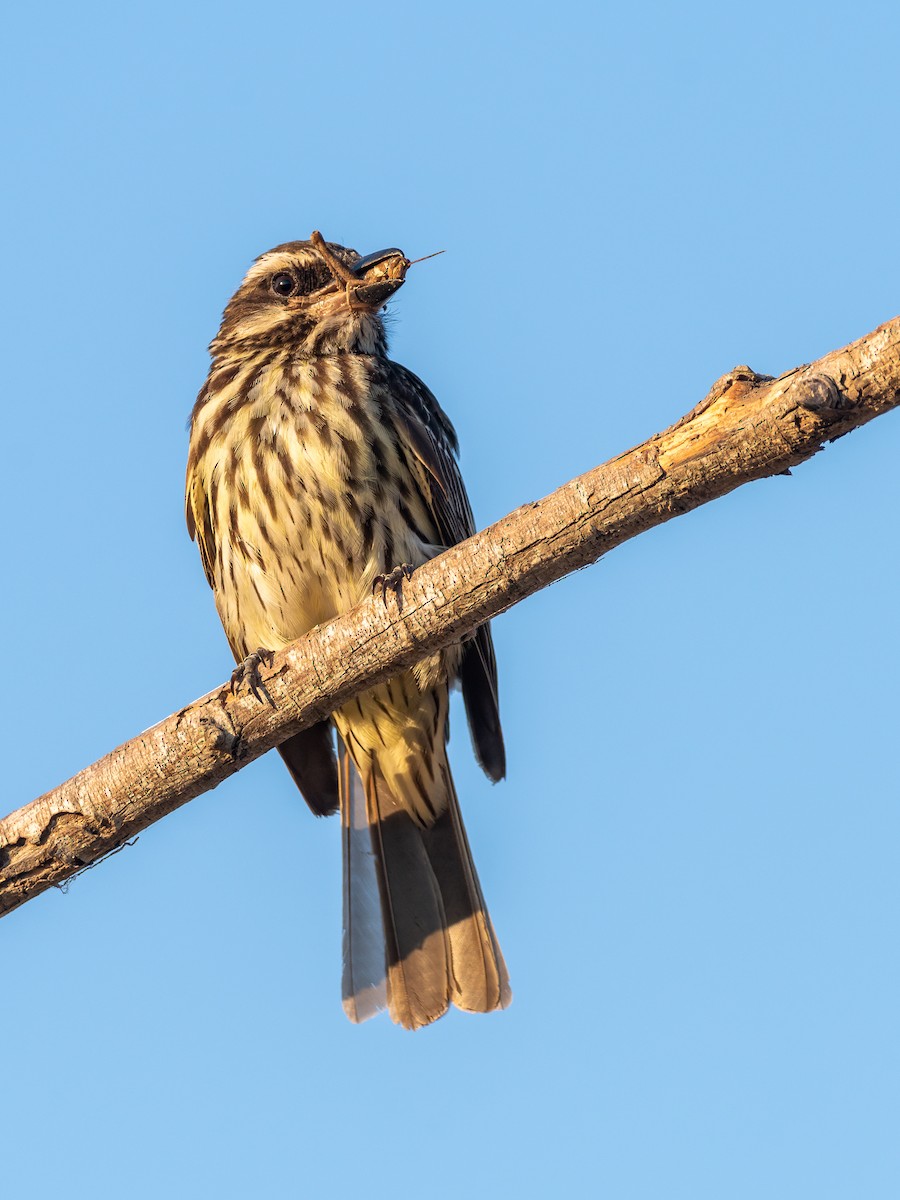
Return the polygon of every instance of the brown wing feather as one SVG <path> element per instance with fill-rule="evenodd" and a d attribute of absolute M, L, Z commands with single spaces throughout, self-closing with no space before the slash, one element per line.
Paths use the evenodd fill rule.
<path fill-rule="evenodd" d="M 216 556 L 216 544 L 212 529 L 208 497 L 193 472 L 189 463 L 186 485 L 185 515 L 189 536 L 197 542 L 205 575 L 212 588 L 214 581 L 213 569 Z"/>
<path fill-rule="evenodd" d="M 503 779 L 506 771 L 505 749 L 500 721 L 497 688 L 497 670 L 490 625 L 483 625 L 477 630 L 474 638 L 465 646 L 460 667 L 460 679 L 469 727 L 477 760 L 484 771 L 493 782 Z"/>
<path fill-rule="evenodd" d="M 452 424 L 426 385 L 407 369 L 391 362 L 388 386 L 393 403 L 393 412 L 398 428 L 420 468 L 417 473 L 420 492 L 432 516 L 444 547 L 449 547 L 473 535 L 475 531 L 474 518 L 456 458 L 458 443 Z M 469 726 L 477 759 L 489 777 L 496 782 L 505 775 L 505 753 L 499 715 L 496 659 L 489 624 L 484 624 L 464 647 L 460 671 L 460 678 Z"/>
<path fill-rule="evenodd" d="M 318 816 L 327 816 L 336 812 L 339 804 L 337 766 L 330 721 L 323 721 L 293 736 L 277 747 L 293 779 L 311 810 Z"/>

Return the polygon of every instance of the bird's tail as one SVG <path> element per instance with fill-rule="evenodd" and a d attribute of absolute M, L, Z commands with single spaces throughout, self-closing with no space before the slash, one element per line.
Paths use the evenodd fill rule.
<path fill-rule="evenodd" d="M 374 759 L 359 772 L 341 742 L 339 778 L 343 843 L 344 923 L 343 1007 L 351 1021 L 362 1022 L 387 1005 L 392 1020 L 407 1028 L 419 1028 L 441 1017 L 452 1003 L 466 1011 L 485 1012 L 508 1006 L 511 996 L 507 971 L 482 895 L 446 759 L 438 766 L 446 792 L 446 807 L 434 823 L 425 828 L 395 801 Z"/>

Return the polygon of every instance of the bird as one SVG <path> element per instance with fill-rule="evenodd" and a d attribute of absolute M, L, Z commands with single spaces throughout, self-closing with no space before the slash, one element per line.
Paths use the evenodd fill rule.
<path fill-rule="evenodd" d="M 219 330 L 210 345 L 210 370 L 192 411 L 186 481 L 186 518 L 237 664 L 231 684 L 258 692 L 260 668 L 274 652 L 379 591 L 385 605 L 419 566 L 476 531 L 459 464 L 454 426 L 424 382 L 389 357 L 383 310 L 404 282 L 411 261 L 396 247 L 363 256 L 314 232 L 309 239 L 281 244 L 257 257 L 224 311 Z M 454 1007 L 476 1013 L 506 1008 L 511 998 L 508 972 L 479 883 L 447 757 L 449 690 L 460 685 L 476 759 L 492 782 L 505 776 L 505 751 L 499 715 L 496 657 L 487 623 L 461 644 L 443 650 L 361 694 L 278 746 L 288 770 L 314 815 L 341 815 L 343 862 L 343 1008 L 358 1023 L 387 1008 L 394 1023 L 412 1030 L 428 1025 Z"/>

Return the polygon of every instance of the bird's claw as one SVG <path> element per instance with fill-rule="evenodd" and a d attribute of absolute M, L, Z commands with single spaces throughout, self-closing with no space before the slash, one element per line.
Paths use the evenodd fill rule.
<path fill-rule="evenodd" d="M 387 606 L 387 594 L 389 590 L 393 591 L 397 599 L 398 609 L 402 611 L 403 601 L 402 590 L 404 579 L 411 579 L 413 572 L 413 567 L 404 562 L 387 573 L 377 575 L 373 581 L 372 588 L 373 596 L 380 585 L 384 605 Z"/>
<path fill-rule="evenodd" d="M 244 683 L 247 687 L 251 694 L 260 702 L 266 701 L 273 704 L 270 696 L 261 678 L 259 669 L 261 665 L 271 666 L 275 652 L 258 647 L 257 650 L 250 654 L 236 667 L 231 676 L 231 691 L 234 695 Z"/>

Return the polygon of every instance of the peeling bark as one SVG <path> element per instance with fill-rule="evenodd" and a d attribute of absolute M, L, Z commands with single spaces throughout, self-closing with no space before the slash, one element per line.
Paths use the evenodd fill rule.
<path fill-rule="evenodd" d="M 0 916 L 101 859 L 158 819 L 217 784 L 294 733 L 318 721 L 359 692 L 462 637 L 532 593 L 596 559 L 625 540 L 756 479 L 786 473 L 831 441 L 900 404 L 900 317 L 858 341 L 774 380 L 739 366 L 716 382 L 704 400 L 668 430 L 559 488 L 545 499 L 526 505 L 417 570 L 403 590 L 402 615 L 393 599 L 372 598 L 342 617 L 319 627 L 278 654 L 264 679 L 272 704 L 263 704 L 246 694 L 233 696 L 227 685 L 206 695 L 115 750 L 73 778 L 0 821 Z"/>

